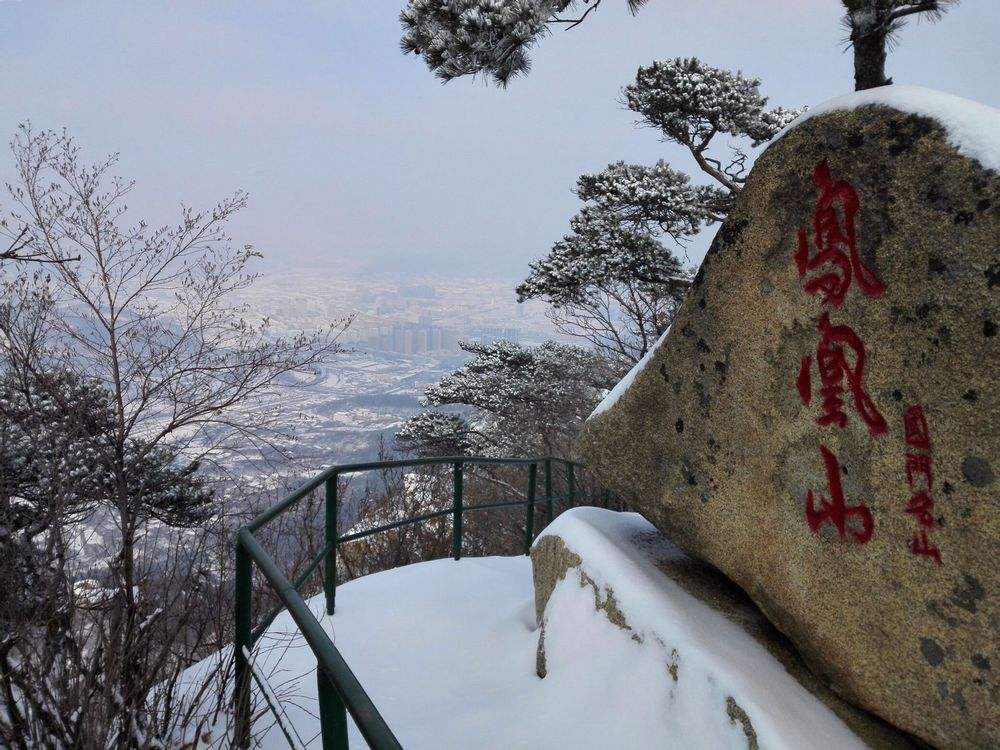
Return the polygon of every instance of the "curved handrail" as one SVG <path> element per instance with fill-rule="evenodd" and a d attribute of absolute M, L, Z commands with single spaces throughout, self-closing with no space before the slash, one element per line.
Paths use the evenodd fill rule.
<path fill-rule="evenodd" d="M 453 515 L 453 558 L 461 558 L 462 520 L 465 512 L 526 505 L 525 554 L 529 551 L 533 537 L 538 464 L 544 465 L 546 520 L 552 521 L 554 500 L 567 498 L 572 505 L 575 492 L 575 468 L 583 464 L 562 458 L 502 458 L 453 456 L 335 465 L 318 474 L 239 530 L 236 543 L 236 585 L 234 655 L 236 684 L 233 695 L 236 730 L 233 744 L 243 747 L 249 743 L 250 719 L 250 651 L 285 605 L 317 659 L 317 677 L 323 750 L 347 750 L 347 711 L 370 746 L 376 750 L 395 750 L 400 744 L 298 590 L 318 567 L 324 562 L 324 587 L 327 614 L 332 615 L 335 609 L 337 549 L 339 545 L 445 515 Z M 342 475 L 367 471 L 451 464 L 454 472 L 453 508 L 423 514 L 340 537 L 337 530 L 338 503 L 337 478 Z M 325 487 L 326 544 L 294 580 L 290 582 L 254 536 L 255 532 L 321 486 Z M 463 502 L 464 470 L 465 465 L 523 465 L 529 468 L 527 499 L 465 506 Z M 256 629 L 252 627 L 252 566 L 256 564 L 282 603 L 266 615 Z M 552 463 L 566 466 L 567 495 L 552 495 Z"/>
<path fill-rule="evenodd" d="M 316 656 L 319 669 L 326 673 L 326 678 L 333 683 L 341 700 L 351 714 L 370 747 L 380 750 L 392 750 L 401 746 L 338 650 L 299 594 L 259 544 L 248 528 L 244 527 L 239 533 L 239 542 L 286 604 L 292 617 L 306 641 Z"/>
<path fill-rule="evenodd" d="M 477 465 L 524 465 L 546 461 L 553 461 L 583 467 L 581 463 L 554 457 L 513 459 L 478 457 L 449 456 L 445 457 L 404 459 L 384 462 L 371 462 L 336 465 L 325 470 L 306 482 L 275 505 L 256 516 L 247 526 L 253 531 L 259 529 L 330 479 L 339 475 L 372 470 L 380 470 L 442 464 L 453 464 L 457 463 Z"/>

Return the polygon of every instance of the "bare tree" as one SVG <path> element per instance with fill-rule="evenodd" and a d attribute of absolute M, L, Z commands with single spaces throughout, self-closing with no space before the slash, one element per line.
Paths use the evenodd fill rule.
<path fill-rule="evenodd" d="M 41 254 L 29 252 L 26 239 L 28 235 L 28 226 L 22 227 L 19 232 L 12 234 L 8 230 L 5 222 L 0 221 L 0 236 L 7 236 L 9 240 L 8 248 L 0 252 L 0 263 L 7 261 L 42 263 L 62 263 L 81 260 L 80 256 L 54 259 Z"/>
<path fill-rule="evenodd" d="M 279 449 L 275 440 L 284 433 L 277 387 L 283 374 L 321 363 L 340 349 L 336 340 L 350 321 L 339 321 L 323 331 L 283 337 L 272 335 L 267 321 L 252 322 L 248 306 L 229 303 L 230 296 L 250 286 L 256 277 L 247 267 L 259 254 L 250 246 L 234 247 L 225 232 L 226 224 L 247 202 L 240 192 L 204 212 L 184 207 L 177 225 L 155 228 L 142 221 L 126 225 L 126 199 L 133 185 L 113 175 L 116 156 L 91 165 L 81 161 L 80 150 L 69 135 L 22 126 L 11 144 L 17 178 L 7 186 L 11 202 L 9 225 L 18 226 L 17 251 L 21 256 L 51 263 L 49 276 L 37 280 L 48 303 L 39 307 L 39 322 L 14 325 L 16 313 L 0 315 L 0 357 L 44 384 L 46 372 L 62 368 L 101 386 L 108 394 L 110 423 L 101 447 L 110 476 L 105 500 L 117 530 L 106 595 L 100 600 L 85 673 L 101 677 L 89 686 L 102 694 L 107 746 L 123 747 L 146 742 L 158 734 L 145 705 L 162 676 L 156 669 L 174 653 L 158 647 L 151 635 L 164 617 L 161 602 L 143 595 L 156 526 L 183 521 L 184 507 L 171 517 L 159 517 L 149 499 L 164 476 L 158 467 L 177 467 L 182 474 L 220 461 L 231 451 Z M 174 586 L 177 596 L 185 596 L 185 586 Z M 79 263 L 62 262 L 79 255 Z"/>

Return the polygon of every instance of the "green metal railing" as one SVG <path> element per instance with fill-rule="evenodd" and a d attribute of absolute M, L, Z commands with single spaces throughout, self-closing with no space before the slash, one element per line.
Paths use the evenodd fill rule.
<path fill-rule="evenodd" d="M 234 746 L 248 747 L 251 724 L 251 679 L 261 680 L 253 670 L 252 649 L 282 609 L 287 609 L 316 658 L 321 735 L 323 750 L 348 750 L 348 712 L 371 749 L 388 750 L 402 747 L 318 619 L 309 610 L 299 590 L 322 562 L 326 613 L 334 614 L 336 595 L 337 553 L 339 545 L 395 529 L 448 515 L 452 516 L 452 556 L 457 561 L 461 558 L 464 513 L 525 505 L 524 553 L 528 554 L 534 538 L 538 468 L 541 463 L 544 473 L 544 507 L 546 524 L 553 520 L 555 500 L 566 500 L 571 507 L 576 501 L 576 467 L 583 465 L 558 458 L 502 459 L 475 457 L 442 457 L 341 465 L 332 467 L 310 480 L 238 531 L 236 545 L 235 635 L 234 639 L 235 685 L 233 696 L 235 725 Z M 338 477 L 359 472 L 451 464 L 453 473 L 453 507 L 342 536 L 338 534 Z M 321 486 L 325 489 L 325 544 L 295 580 L 289 581 L 255 536 L 256 532 Z M 475 505 L 464 504 L 465 466 L 528 466 L 526 499 Z M 252 572 L 255 563 L 281 601 L 254 629 L 252 606 Z M 553 495 L 553 464 L 565 467 L 566 496 Z M 279 725 L 292 745 L 296 744 L 279 717 Z M 265 698 L 273 712 L 276 708 L 265 692 Z"/>

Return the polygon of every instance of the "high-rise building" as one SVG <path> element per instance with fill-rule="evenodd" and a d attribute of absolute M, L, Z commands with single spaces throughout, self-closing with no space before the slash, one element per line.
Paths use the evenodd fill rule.
<path fill-rule="evenodd" d="M 426 328 L 417 328 L 412 331 L 413 337 L 413 353 L 419 353 L 426 352 L 428 348 L 428 332 Z"/>
<path fill-rule="evenodd" d="M 440 327 L 432 326 L 428 331 L 428 349 L 432 351 L 438 351 L 444 348 L 443 343 L 443 332 Z"/>
<path fill-rule="evenodd" d="M 406 353 L 405 350 L 406 345 L 405 338 L 406 330 L 403 325 L 397 323 L 392 326 L 392 344 L 390 348 L 391 351 L 401 353 Z"/>

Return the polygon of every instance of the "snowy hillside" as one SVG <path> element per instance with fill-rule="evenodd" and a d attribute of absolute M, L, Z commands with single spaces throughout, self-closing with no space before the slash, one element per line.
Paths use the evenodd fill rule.
<path fill-rule="evenodd" d="M 309 603 L 405 748 L 747 748 L 751 735 L 763 748 L 802 747 L 814 740 L 825 748 L 864 746 L 829 709 L 791 678 L 767 650 L 727 620 L 636 558 L 626 539 L 650 529 L 639 516 L 587 509 L 568 512 L 549 528 L 601 563 L 632 630 L 622 629 L 595 607 L 594 592 L 569 575 L 555 587 L 546 609 L 546 678 L 536 676 L 537 629 L 531 563 L 527 557 L 500 557 L 426 562 L 358 579 L 339 587 L 335 617 L 324 616 L 322 596 Z M 319 745 L 314 658 L 287 614 L 282 614 L 263 638 L 257 662 L 305 744 Z M 288 746 L 268 714 L 257 723 L 266 749 Z M 351 747 L 366 746 L 352 724 Z M 663 659 L 664 651 L 674 653 L 672 667 Z"/>

